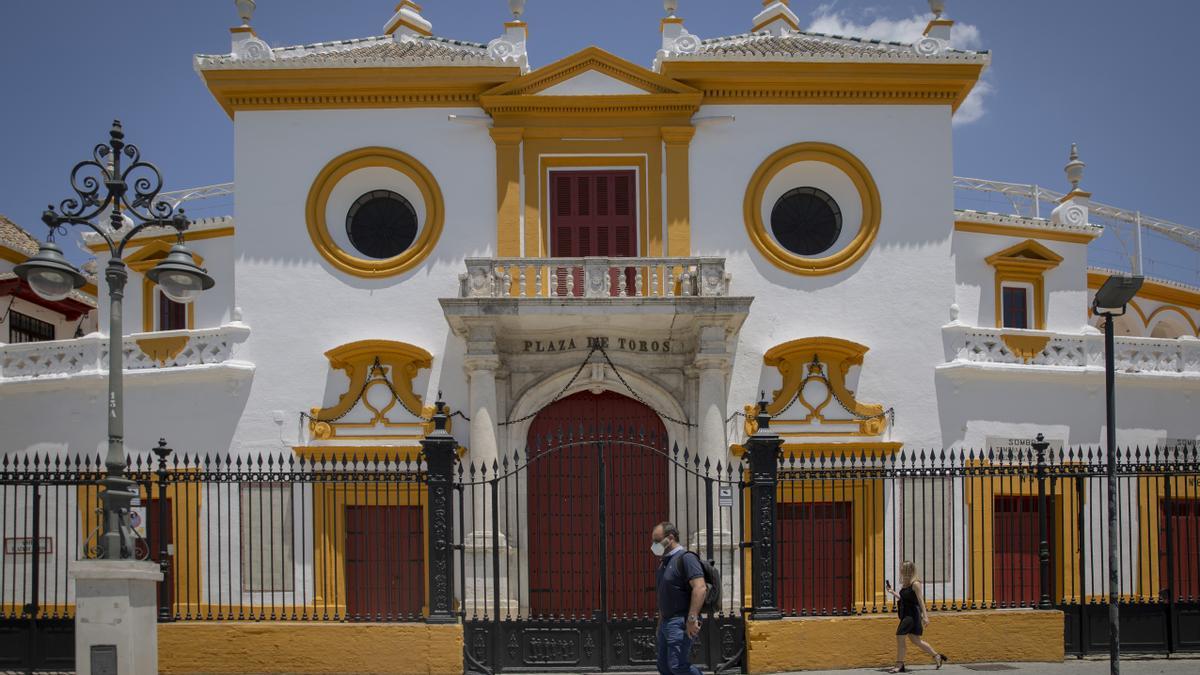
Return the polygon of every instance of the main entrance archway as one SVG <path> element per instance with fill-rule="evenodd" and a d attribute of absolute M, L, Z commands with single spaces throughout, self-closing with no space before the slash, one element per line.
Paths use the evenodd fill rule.
<path fill-rule="evenodd" d="M 629 619 L 652 617 L 655 610 L 654 577 L 657 560 L 649 550 L 651 527 L 669 517 L 667 433 L 664 424 L 651 408 L 631 398 L 607 391 L 597 394 L 582 391 L 553 403 L 538 414 L 528 432 L 529 471 L 528 484 L 529 542 L 529 604 L 533 616 L 589 618 L 599 615 Z"/>

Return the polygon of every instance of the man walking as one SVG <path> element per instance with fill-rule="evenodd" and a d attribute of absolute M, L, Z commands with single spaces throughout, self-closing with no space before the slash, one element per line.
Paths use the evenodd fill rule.
<path fill-rule="evenodd" d="M 706 586 L 703 569 L 697 556 L 685 554 L 685 548 L 679 543 L 680 533 L 674 524 L 664 521 L 655 526 L 652 532 L 652 551 L 662 559 L 656 574 L 659 621 L 656 636 L 658 672 L 662 675 L 701 675 L 701 671 L 689 663 L 689 651 L 700 630 L 700 611 L 706 595 Z"/>

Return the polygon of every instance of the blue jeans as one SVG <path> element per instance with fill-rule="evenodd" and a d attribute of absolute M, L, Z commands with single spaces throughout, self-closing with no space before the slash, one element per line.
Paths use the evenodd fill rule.
<path fill-rule="evenodd" d="M 657 662 L 658 672 L 662 675 L 701 675 L 701 671 L 690 664 L 689 653 L 693 640 L 687 635 L 684 616 L 663 620 L 660 624 L 656 638 L 657 650 Z"/>

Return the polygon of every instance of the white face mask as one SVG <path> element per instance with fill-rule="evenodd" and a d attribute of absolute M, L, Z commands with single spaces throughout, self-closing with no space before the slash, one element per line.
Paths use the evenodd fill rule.
<path fill-rule="evenodd" d="M 664 555 L 667 541 L 666 543 L 665 537 L 663 540 L 652 543 L 651 550 L 653 554 L 660 557 Z"/>

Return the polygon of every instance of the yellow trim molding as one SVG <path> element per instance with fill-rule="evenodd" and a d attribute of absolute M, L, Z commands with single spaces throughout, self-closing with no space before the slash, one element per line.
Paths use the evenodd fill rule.
<path fill-rule="evenodd" d="M 520 217 L 521 213 L 521 147 L 524 131 L 522 127 L 491 128 L 490 133 L 496 147 L 497 205 L 497 254 L 501 257 L 516 257 L 520 255 L 521 247 Z"/>
<path fill-rule="evenodd" d="M 1063 261 L 1063 257 L 1035 240 L 1030 239 L 1000 251 L 987 257 L 985 261 L 995 269 L 995 327 L 1003 327 L 1002 285 L 1006 282 L 1027 283 L 1033 287 L 1034 307 L 1032 329 L 1045 330 L 1046 306 L 1044 278 L 1046 272 L 1055 268 Z"/>
<path fill-rule="evenodd" d="M 319 172 L 310 189 L 306 204 L 306 218 L 309 235 L 318 252 L 336 269 L 356 277 L 377 278 L 397 275 L 410 270 L 422 262 L 435 247 L 442 231 L 445 209 L 442 193 L 432 173 L 416 159 L 401 151 L 383 147 L 364 147 L 344 153 L 331 161 Z M 334 188 L 343 178 L 358 170 L 377 167 L 388 168 L 404 174 L 416 184 L 422 195 L 426 216 L 412 245 L 397 256 L 381 260 L 363 258 L 341 248 L 332 238 L 326 218 L 328 200 Z"/>
<path fill-rule="evenodd" d="M 828 143 L 808 142 L 787 146 L 775 152 L 760 165 L 753 175 L 747 188 L 743 204 L 745 226 L 752 243 L 767 260 L 781 269 L 800 275 L 811 276 L 832 274 L 843 270 L 857 262 L 870 248 L 877 235 L 881 219 L 881 208 L 879 191 L 868 169 L 857 157 L 840 147 Z M 764 195 L 773 178 L 789 166 L 804 161 L 824 162 L 843 172 L 854 184 L 861 200 L 863 216 L 854 238 L 840 250 L 826 257 L 814 258 L 798 256 L 784 248 L 770 233 L 762 215 Z"/>
<path fill-rule="evenodd" d="M 391 391 L 409 411 L 428 417 L 432 411 L 413 390 L 413 381 L 420 371 L 432 367 L 432 355 L 424 349 L 407 343 L 382 340 L 364 340 L 340 346 L 325 353 L 332 369 L 344 371 L 349 380 L 347 388 L 335 405 L 324 408 L 312 408 L 309 429 L 315 439 L 324 440 L 335 438 L 395 439 L 418 440 L 424 436 L 428 424 L 422 421 L 392 422 L 389 415 L 396 403 Z M 373 415 L 368 422 L 327 422 L 318 420 L 340 418 L 359 404 Z M 359 429 L 371 429 L 380 426 L 387 429 L 407 429 L 410 433 L 404 434 L 355 436 L 344 433 Z M 366 391 L 377 386 L 387 390 L 387 404 L 380 408 L 375 407 L 367 400 Z M 375 365 L 377 360 L 384 372 L 379 372 Z"/>
<path fill-rule="evenodd" d="M 790 341 L 772 348 L 764 354 L 764 365 L 777 368 L 783 379 L 781 388 L 772 392 L 773 397 L 766 411 L 776 417 L 793 399 L 809 413 L 801 419 L 778 419 L 780 423 L 829 425 L 830 430 L 803 432 L 780 432 L 780 436 L 827 435 L 846 435 L 879 436 L 886 430 L 888 421 L 882 405 L 860 403 L 846 385 L 846 377 L 851 367 L 862 366 L 865 353 L 870 350 L 866 346 L 843 339 L 828 337 L 814 337 Z M 835 398 L 847 406 L 852 414 L 865 419 L 831 419 L 824 416 L 823 411 Z M 827 395 L 820 401 L 808 401 L 803 392 L 809 381 L 828 379 Z M 746 432 L 751 435 L 757 430 L 752 415 L 748 413 Z M 757 406 L 748 406 L 748 410 L 757 410 Z"/>
<path fill-rule="evenodd" d="M 1200 309 L 1200 292 L 1167 284 L 1157 280 L 1146 279 L 1137 295 L 1138 298 L 1170 304 L 1192 309 Z M 1107 273 L 1096 271 L 1088 271 L 1088 289 L 1098 289 L 1108 277 Z"/>
<path fill-rule="evenodd" d="M 764 105 L 790 104 L 949 105 L 956 111 L 982 75 L 984 64 L 938 63 L 878 63 L 775 62 L 766 67 L 759 61 L 703 61 L 669 60 L 662 64 L 662 74 L 703 92 L 704 104 L 741 104 Z"/>
<path fill-rule="evenodd" d="M 1045 230 L 1026 226 L 988 223 L 979 223 L 959 220 L 955 222 L 955 231 L 1011 237 L 1022 237 L 1079 244 L 1087 244 L 1099 236 L 1100 232 L 1090 233 Z"/>
<path fill-rule="evenodd" d="M 662 136 L 665 147 L 665 168 L 667 180 L 666 220 L 667 226 L 667 256 L 691 256 L 690 237 L 690 170 L 689 166 L 690 144 L 695 134 L 695 128 L 691 126 L 682 127 L 663 127 Z"/>
<path fill-rule="evenodd" d="M 1031 335 L 1003 333 L 1001 337 L 1002 341 L 1011 352 L 1028 364 L 1045 349 L 1050 340 L 1051 335 Z"/>
<path fill-rule="evenodd" d="M 177 242 L 179 236 L 174 230 L 167 232 L 160 232 L 136 236 L 128 245 L 126 250 L 132 252 L 152 242 L 166 242 L 170 246 Z M 183 239 L 188 242 L 231 236 L 235 236 L 235 226 L 226 226 L 224 227 L 200 230 L 188 230 L 183 233 Z M 94 253 L 105 252 L 109 249 L 106 244 L 102 242 L 87 244 L 87 249 Z"/>
<path fill-rule="evenodd" d="M 400 108 L 433 107 L 478 107 L 480 94 L 521 75 L 518 66 L 435 66 L 417 68 L 401 67 L 240 70 L 202 70 L 200 74 L 212 94 L 231 119 L 237 111 L 256 110 Z"/>
<path fill-rule="evenodd" d="M 1191 329 L 1193 335 L 1200 333 L 1200 328 L 1192 317 L 1183 309 L 1174 305 L 1162 305 L 1153 310 L 1149 316 L 1144 318 L 1144 322 L 1147 329 L 1150 329 L 1151 324 L 1158 315 L 1165 313 L 1172 312 L 1180 315 Z"/>

